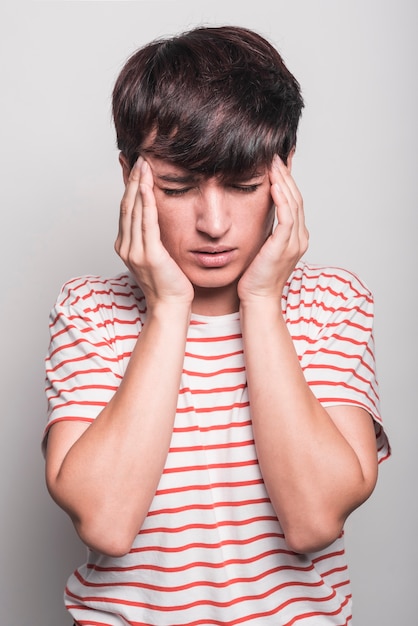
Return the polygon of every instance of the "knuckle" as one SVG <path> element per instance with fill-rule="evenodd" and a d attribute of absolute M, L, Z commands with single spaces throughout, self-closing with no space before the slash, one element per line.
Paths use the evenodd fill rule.
<path fill-rule="evenodd" d="M 295 219 L 291 216 L 290 215 L 288 222 L 287 221 L 286 235 L 289 240 L 292 235 L 295 227 Z"/>
<path fill-rule="evenodd" d="M 130 206 L 126 198 L 123 198 L 120 203 L 120 212 L 121 216 L 125 216 L 128 214 L 130 210 Z"/>
<path fill-rule="evenodd" d="M 139 256 L 136 251 L 131 248 L 127 253 L 126 258 L 128 264 L 133 267 L 139 267 L 141 264 L 141 260 Z"/>
<path fill-rule="evenodd" d="M 124 247 L 121 246 L 118 251 L 118 254 L 123 261 L 126 262 L 128 259 L 128 255 Z"/>
<path fill-rule="evenodd" d="M 140 213 L 134 206 L 131 213 L 131 216 L 132 222 L 136 220 L 140 217 Z"/>

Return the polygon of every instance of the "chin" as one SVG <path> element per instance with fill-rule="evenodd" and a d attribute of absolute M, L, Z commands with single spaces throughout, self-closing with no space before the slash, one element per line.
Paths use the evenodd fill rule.
<path fill-rule="evenodd" d="M 232 276 L 227 276 L 219 270 L 210 270 L 209 274 L 203 277 L 201 276 L 187 276 L 195 288 L 196 289 L 221 289 L 236 288 L 240 277 L 235 274 Z"/>

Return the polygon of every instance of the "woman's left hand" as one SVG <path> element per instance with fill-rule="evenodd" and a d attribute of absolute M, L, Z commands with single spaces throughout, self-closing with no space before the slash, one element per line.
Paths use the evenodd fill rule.
<path fill-rule="evenodd" d="M 276 208 L 277 225 L 241 278 L 238 284 L 238 293 L 241 303 L 267 298 L 277 298 L 282 292 L 287 280 L 298 262 L 308 248 L 309 235 L 305 223 L 302 197 L 287 167 L 280 158 L 276 155 L 269 172 L 272 198 Z"/>

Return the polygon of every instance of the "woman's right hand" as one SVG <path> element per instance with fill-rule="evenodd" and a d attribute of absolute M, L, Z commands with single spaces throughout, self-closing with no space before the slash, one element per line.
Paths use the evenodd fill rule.
<path fill-rule="evenodd" d="M 181 303 L 191 305 L 194 295 L 193 286 L 177 264 L 169 254 L 161 242 L 157 208 L 153 188 L 153 177 L 149 164 L 140 156 L 130 172 L 120 207 L 119 231 L 115 244 L 115 250 L 131 272 L 144 293 L 149 310 L 159 303 Z"/>

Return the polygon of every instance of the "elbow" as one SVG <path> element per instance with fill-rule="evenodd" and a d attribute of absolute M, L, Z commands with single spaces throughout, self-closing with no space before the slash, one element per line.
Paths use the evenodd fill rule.
<path fill-rule="evenodd" d="M 73 524 L 80 539 L 88 548 L 105 556 L 116 558 L 122 557 L 129 553 L 132 547 L 135 537 L 137 533 L 133 533 L 119 527 L 113 528 L 103 528 L 103 526 L 97 527 L 95 525 L 73 520 Z"/>
<path fill-rule="evenodd" d="M 287 519 L 285 524 L 282 524 L 286 541 L 290 549 L 297 553 L 302 554 L 321 551 L 325 549 L 341 537 L 347 517 L 370 496 L 376 483 L 376 479 L 373 475 L 369 480 L 365 481 L 362 490 L 357 489 L 353 495 L 348 506 L 347 505 L 342 509 L 341 504 L 337 507 L 329 503 L 313 510 L 301 516 L 301 512 L 291 519 Z"/>
<path fill-rule="evenodd" d="M 80 498 L 77 498 L 77 506 L 74 505 L 74 499 L 65 498 L 55 482 L 47 479 L 47 485 L 49 493 L 58 506 L 64 510 L 70 518 L 80 539 L 87 548 L 104 555 L 115 558 L 124 556 L 130 552 L 140 525 L 134 518 L 120 512 L 111 511 L 107 508 L 100 507 L 98 503 L 80 506 Z"/>
<path fill-rule="evenodd" d="M 328 520 L 324 520 L 310 524 L 296 525 L 292 526 L 285 531 L 285 536 L 286 542 L 290 549 L 296 553 L 300 554 L 304 554 L 321 551 L 325 549 L 337 540 L 341 535 L 343 531 L 343 524 L 336 521 Z"/>

